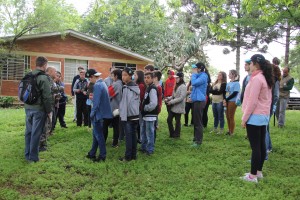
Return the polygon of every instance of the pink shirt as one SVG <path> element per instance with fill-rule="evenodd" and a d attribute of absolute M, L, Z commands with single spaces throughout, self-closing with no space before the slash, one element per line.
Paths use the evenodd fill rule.
<path fill-rule="evenodd" d="M 246 87 L 242 107 L 243 114 L 242 121 L 246 123 L 251 115 L 262 115 L 269 116 L 270 112 L 270 108 L 272 99 L 272 89 L 268 87 L 268 86 L 262 71 L 260 70 L 256 70 L 258 71 L 253 72 L 249 81 L 249 82 Z"/>

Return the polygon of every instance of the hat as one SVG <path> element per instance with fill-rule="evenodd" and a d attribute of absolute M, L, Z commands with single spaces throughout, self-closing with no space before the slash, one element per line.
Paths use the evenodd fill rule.
<path fill-rule="evenodd" d="M 195 69 L 196 68 L 201 69 L 202 72 L 205 68 L 205 64 L 201 62 L 196 63 L 198 64 L 192 64 L 192 68 Z"/>
<path fill-rule="evenodd" d="M 194 64 L 192 64 L 192 68 L 194 69 L 198 67 Z"/>
<path fill-rule="evenodd" d="M 247 59 L 246 58 L 245 63 L 250 64 L 251 63 L 251 59 Z"/>
<path fill-rule="evenodd" d="M 170 75 L 175 75 L 175 72 L 171 70 L 169 70 L 167 74 Z"/>
<path fill-rule="evenodd" d="M 89 78 L 93 75 L 95 76 L 99 76 L 103 73 L 98 72 L 94 69 L 88 69 L 85 75 L 88 79 Z"/>
<path fill-rule="evenodd" d="M 173 78 L 178 78 L 176 77 L 183 78 L 184 76 L 185 75 L 181 72 L 177 72 L 177 74 L 173 76 L 175 77 Z"/>
<path fill-rule="evenodd" d="M 127 67 L 125 67 L 123 71 L 127 72 L 131 77 L 134 73 L 134 72 L 131 68 Z"/>
<path fill-rule="evenodd" d="M 260 64 L 264 64 L 266 61 L 263 55 L 259 54 L 256 54 L 252 56 L 251 59 L 252 62 L 256 62 Z"/>

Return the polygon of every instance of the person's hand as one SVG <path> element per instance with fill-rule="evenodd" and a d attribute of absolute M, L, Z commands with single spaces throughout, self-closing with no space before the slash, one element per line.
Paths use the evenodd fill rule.
<path fill-rule="evenodd" d="M 193 68 L 192 70 L 192 74 L 194 74 L 198 73 L 197 70 L 197 68 Z"/>
<path fill-rule="evenodd" d="M 241 126 L 243 127 L 241 128 L 246 128 L 246 122 L 242 121 Z"/>
<path fill-rule="evenodd" d="M 227 105 L 227 103 L 225 99 L 223 101 L 223 106 L 226 107 Z"/>
<path fill-rule="evenodd" d="M 83 91 L 83 94 L 86 95 L 88 93 L 85 91 Z"/>

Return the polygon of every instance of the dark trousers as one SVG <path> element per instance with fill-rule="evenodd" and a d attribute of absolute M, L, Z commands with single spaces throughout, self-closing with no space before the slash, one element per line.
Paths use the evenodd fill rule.
<path fill-rule="evenodd" d="M 177 138 L 181 137 L 180 136 L 181 126 L 181 121 L 180 123 L 181 118 L 181 114 L 179 113 L 175 113 L 171 111 L 170 111 L 168 115 L 167 121 L 169 130 L 170 137 Z M 174 129 L 173 122 L 173 118 L 175 118 L 175 131 Z"/>
<path fill-rule="evenodd" d="M 188 125 L 189 113 L 191 109 L 191 112 L 193 112 L 192 108 L 193 104 L 194 103 L 186 102 L 185 109 L 185 116 L 184 114 L 185 118 L 185 124 Z M 191 124 L 193 124 L 193 115 L 191 118 Z"/>
<path fill-rule="evenodd" d="M 198 101 L 193 103 L 193 112 L 194 130 L 194 142 L 198 144 L 202 144 L 203 136 L 203 128 L 202 119 L 203 111 L 205 107 L 206 103 L 205 101 Z"/>
<path fill-rule="evenodd" d="M 91 128 L 91 120 L 90 116 L 91 110 L 91 105 L 87 105 L 87 113 L 88 123 L 88 127 Z"/>
<path fill-rule="evenodd" d="M 208 110 L 210 103 L 209 98 L 208 101 L 207 101 L 205 106 L 203 110 L 202 123 L 203 121 L 203 127 L 206 128 L 208 123 Z"/>
<path fill-rule="evenodd" d="M 139 123 L 139 121 L 137 120 L 133 121 L 129 121 L 123 122 L 123 125 L 125 132 L 126 146 L 125 157 L 127 160 L 136 159 L 137 155 L 137 133 L 136 135 L 137 126 Z"/>
<path fill-rule="evenodd" d="M 56 116 L 55 125 L 57 121 L 58 118 L 61 127 L 65 127 L 66 125 L 65 121 L 64 120 L 65 113 L 66 109 L 66 103 L 63 103 L 59 105 L 58 111 Z"/>
<path fill-rule="evenodd" d="M 53 108 L 52 121 L 51 134 L 55 128 L 57 117 L 58 109 L 59 108 L 55 106 Z"/>
<path fill-rule="evenodd" d="M 247 135 L 249 139 L 251 148 L 252 149 L 251 164 L 251 174 L 256 175 L 257 173 L 257 171 L 262 171 L 263 166 L 266 155 L 265 134 L 266 136 L 266 126 L 259 126 L 251 125 L 247 124 L 246 127 L 247 131 Z"/>
<path fill-rule="evenodd" d="M 76 101 L 77 117 L 77 126 L 81 126 L 82 124 L 82 114 L 84 118 L 83 121 L 84 119 L 84 126 L 88 126 L 88 121 L 87 110 L 86 99 L 84 98 L 85 99 L 79 98 L 77 98 Z"/>
<path fill-rule="evenodd" d="M 108 135 L 108 128 L 110 125 L 111 124 L 113 128 L 113 144 L 111 145 L 118 145 L 119 136 L 120 130 L 120 125 L 121 125 L 120 121 L 120 117 L 118 116 L 116 117 L 115 117 L 111 119 L 104 119 L 103 126 L 103 132 L 105 140 L 106 142 Z"/>

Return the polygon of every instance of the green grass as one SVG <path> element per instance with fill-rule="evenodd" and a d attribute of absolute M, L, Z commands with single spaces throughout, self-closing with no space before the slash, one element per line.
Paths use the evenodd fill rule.
<path fill-rule="evenodd" d="M 138 160 L 127 163 L 119 163 L 118 158 L 124 155 L 124 142 L 119 149 L 110 148 L 112 135 L 110 130 L 107 147 L 107 159 L 105 163 L 93 163 L 84 157 L 90 149 L 92 138 L 91 131 L 85 128 L 77 128 L 72 121 L 72 107 L 68 107 L 66 118 L 68 129 L 56 128 L 55 133 L 49 140 L 49 150 L 40 154 L 40 162 L 29 164 L 24 160 L 24 138 L 25 118 L 23 109 L 0 109 L 0 199 L 262 199 L 300 199 L 300 130 L 299 120 L 300 111 L 287 111 L 287 119 L 286 128 L 281 129 L 271 126 L 271 134 L 273 145 L 273 150 L 264 166 L 264 179 L 257 184 L 245 182 L 239 179 L 245 172 L 249 172 L 250 168 L 249 158 L 251 152 L 248 141 L 244 139 L 245 130 L 240 128 L 241 112 L 239 108 L 236 114 L 237 127 L 235 136 L 215 135 L 209 133 L 213 120 L 210 107 L 209 112 L 209 128 L 204 133 L 203 145 L 198 149 L 190 148 L 193 131 L 193 127 L 182 127 L 181 139 L 175 140 L 168 138 L 168 131 L 166 121 L 166 111 L 160 115 L 158 137 L 154 155 L 150 157 L 138 154 Z"/>

